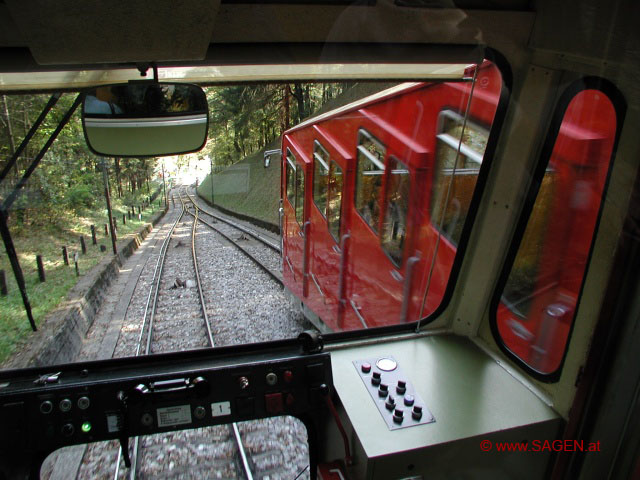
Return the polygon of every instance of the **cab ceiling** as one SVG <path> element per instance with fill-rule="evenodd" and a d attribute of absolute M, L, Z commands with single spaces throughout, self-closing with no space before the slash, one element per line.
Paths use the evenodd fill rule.
<path fill-rule="evenodd" d="M 211 57 L 220 58 L 230 44 L 335 43 L 400 43 L 477 45 L 488 43 L 482 32 L 506 30 L 511 35 L 520 33 L 525 38 L 532 22 L 525 0 L 395 0 L 359 1 L 355 2 L 311 1 L 280 3 L 254 3 L 231 0 L 191 0 L 187 2 L 175 2 L 171 0 L 121 0 L 106 2 L 79 0 L 29 0 L 0 0 L 0 71 L 46 71 L 92 65 L 97 66 L 151 62 L 179 65 L 193 64 Z M 252 59 L 258 63 L 268 63 L 269 53 L 262 51 Z M 470 10 L 460 10 L 457 5 Z"/>

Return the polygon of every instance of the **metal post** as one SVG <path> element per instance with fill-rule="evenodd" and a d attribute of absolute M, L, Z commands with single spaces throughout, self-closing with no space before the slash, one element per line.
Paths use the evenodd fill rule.
<path fill-rule="evenodd" d="M 23 301 L 29 322 L 33 331 L 37 331 L 26 289 L 23 273 L 20 266 L 15 249 L 7 223 L 7 216 L 4 209 L 0 208 L 0 233 L 2 236 L 7 254 L 9 258 Z"/>
<path fill-rule="evenodd" d="M 0 174 L 0 181 L 3 180 L 16 163 L 18 158 L 29 143 L 31 139 L 38 129 L 40 125 L 44 120 L 51 109 L 57 102 L 61 95 L 60 93 L 55 93 L 50 97 L 49 101 L 38 118 L 32 126 L 19 147 L 13 154 L 10 160 L 9 160 Z"/>
<path fill-rule="evenodd" d="M 45 282 L 46 279 L 45 274 L 43 263 L 42 255 L 37 255 L 36 257 L 38 274 L 40 282 Z"/>
<path fill-rule="evenodd" d="M 95 225 L 91 225 L 92 245 L 97 245 L 96 230 Z"/>
<path fill-rule="evenodd" d="M 31 175 L 61 131 L 67 123 L 81 102 L 83 96 L 79 94 L 54 131 L 26 170 L 14 189 L 5 200 L 1 208 L 6 212 L 8 212 L 11 206 L 18 196 L 22 188 L 27 182 Z"/>
<path fill-rule="evenodd" d="M 107 206 L 109 223 L 111 234 L 111 238 L 113 251 L 114 255 L 117 255 L 116 236 L 112 214 L 111 203 L 110 199 L 109 186 L 108 176 L 107 171 L 106 162 L 103 158 L 102 163 L 103 175 L 103 179 L 105 191 L 105 197 Z"/>
<path fill-rule="evenodd" d="M 20 266 L 8 226 L 8 212 L 11 206 L 18 197 L 22 189 L 29 179 L 50 147 L 82 101 L 83 96 L 79 94 L 72 105 L 67 111 L 57 126 L 24 173 L 22 177 L 0 207 L 0 234 L 2 235 L 6 250 L 12 266 L 21 294 L 29 322 L 33 331 L 37 331 L 26 289 L 23 273 Z M 50 109 L 56 102 L 60 95 L 54 94 L 33 127 L 27 135 L 19 148 L 0 174 L 0 181 L 4 179 L 22 151 L 26 146 Z"/>

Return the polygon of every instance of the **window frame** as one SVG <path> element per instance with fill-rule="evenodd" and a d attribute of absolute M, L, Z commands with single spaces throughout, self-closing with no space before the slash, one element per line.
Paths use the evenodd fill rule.
<path fill-rule="evenodd" d="M 438 220 L 434 222 L 433 213 L 435 187 L 436 161 L 439 143 L 440 141 L 447 147 L 453 150 L 457 156 L 458 146 L 460 142 L 460 155 L 465 157 L 478 165 L 478 169 L 460 168 L 456 168 L 456 174 L 473 174 L 477 177 L 479 177 L 486 154 L 487 150 L 487 145 L 483 154 L 481 155 L 466 144 L 449 134 L 443 132 L 445 116 L 463 125 L 464 123 L 464 116 L 454 109 L 447 106 L 438 113 L 436 140 L 436 146 L 434 152 L 434 170 L 429 202 L 429 217 L 434 228 L 438 232 L 452 245 L 457 249 L 460 242 L 455 240 L 449 231 L 441 229 Z M 488 142 L 491 130 L 491 126 L 488 128 L 480 122 L 475 121 L 471 115 L 466 122 L 466 128 L 472 127 L 474 131 L 479 131 L 486 136 Z M 464 225 L 468 216 L 468 212 L 463 221 L 462 230 L 464 230 Z M 443 173 L 454 169 L 443 169 Z M 477 186 L 478 180 L 475 181 L 474 191 Z M 446 204 L 443 209 L 446 211 Z"/>
<path fill-rule="evenodd" d="M 583 77 L 568 85 L 559 97 L 537 162 L 532 176 L 532 180 L 526 194 L 524 203 L 501 271 L 494 289 L 489 311 L 489 324 L 494 340 L 502 352 L 515 364 L 533 378 L 546 383 L 557 383 L 560 379 L 571 343 L 573 332 L 580 307 L 585 284 L 588 276 L 595 243 L 599 233 L 599 226 L 606 199 L 611 172 L 616 159 L 617 148 L 626 110 L 626 103 L 623 96 L 614 84 L 602 77 Z M 536 370 L 514 354 L 504 342 L 499 332 L 497 314 L 504 290 L 526 230 L 527 225 L 534 208 L 538 193 L 549 164 L 564 119 L 571 101 L 584 90 L 598 90 L 608 98 L 615 110 L 616 128 L 610 157 L 592 237 L 590 243 L 585 267 L 561 360 L 556 370 L 546 373 Z"/>
<path fill-rule="evenodd" d="M 409 186 L 407 202 L 407 207 L 405 219 L 405 235 L 402 248 L 402 251 L 399 262 L 396 262 L 384 245 L 383 240 L 383 233 L 386 215 L 389 205 L 387 198 L 389 192 L 391 177 L 394 170 L 390 168 L 385 168 L 385 178 L 383 182 L 384 187 L 382 194 L 383 203 L 381 213 L 381 228 L 378 234 L 380 247 L 390 261 L 397 269 L 401 269 L 405 263 L 407 241 L 409 236 L 409 221 L 412 210 L 411 203 L 412 193 L 412 186 L 413 182 L 411 176 L 411 170 L 408 165 L 393 154 L 388 154 L 386 165 L 392 161 L 402 166 L 408 176 Z"/>
<path fill-rule="evenodd" d="M 312 190 L 312 196 L 313 202 L 322 215 L 326 222 L 327 219 L 327 212 L 329 196 L 328 193 L 328 184 L 325 190 L 325 204 L 324 209 L 321 209 L 316 200 L 316 168 L 317 162 L 326 170 L 327 183 L 329 180 L 331 156 L 325 147 L 315 138 L 313 145 L 312 157 L 313 159 L 313 178 L 314 178 Z M 325 154 L 329 162 L 327 164 L 324 159 L 317 154 L 316 149 L 317 147 Z"/>
<path fill-rule="evenodd" d="M 329 169 L 329 181 L 330 183 L 332 174 L 335 170 L 334 165 L 340 170 L 342 178 L 340 191 L 340 205 L 338 211 L 338 234 L 336 238 L 331 229 L 331 224 L 329 214 L 330 210 L 329 208 L 331 197 L 331 188 L 327 188 L 327 214 L 326 218 L 328 231 L 331 236 L 338 245 L 340 244 L 341 232 L 343 223 L 342 222 L 342 209 L 345 190 L 344 169 L 335 159 L 330 158 Z"/>
<path fill-rule="evenodd" d="M 379 236 L 383 209 L 382 198 L 384 195 L 386 171 L 386 159 L 388 155 L 388 150 L 385 144 L 363 127 L 359 127 L 357 133 L 356 152 L 355 157 L 356 161 L 355 168 L 355 177 L 354 200 L 353 204 L 355 210 L 358 215 L 371 231 L 377 236 Z M 360 177 L 358 170 L 359 162 L 359 151 L 366 157 L 366 159 L 379 169 L 379 173 L 374 174 L 382 176 L 382 182 L 380 186 L 376 200 L 378 207 L 379 218 L 377 219 L 375 226 L 368 222 L 364 217 L 358 208 L 357 202 L 358 198 L 358 188 Z M 383 152 L 383 159 L 381 161 L 374 157 L 361 143 L 362 136 L 366 137 L 373 143 L 382 148 Z"/>

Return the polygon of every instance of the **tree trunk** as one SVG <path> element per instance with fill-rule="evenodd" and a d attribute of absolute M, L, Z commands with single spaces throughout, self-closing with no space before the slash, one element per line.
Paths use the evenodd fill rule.
<path fill-rule="evenodd" d="M 6 125 L 8 136 L 9 141 L 10 153 L 9 151 L 11 157 L 15 154 L 15 145 L 10 117 L 6 95 L 2 95 L 4 116 L 6 120 Z M 14 168 L 16 177 L 17 179 L 19 175 L 17 161 Z"/>
<path fill-rule="evenodd" d="M 295 81 L 294 86 L 293 96 L 296 98 L 298 106 L 298 123 L 301 123 L 306 116 L 304 99 L 304 95 L 301 83 Z"/>
<path fill-rule="evenodd" d="M 119 157 L 115 157 L 115 170 L 117 189 L 119 199 L 123 196 L 122 181 L 121 176 L 120 159 Z"/>
<path fill-rule="evenodd" d="M 285 85 L 284 88 L 283 98 L 284 110 L 282 126 L 281 131 L 281 135 L 287 130 L 289 129 L 290 123 L 290 102 L 289 97 L 290 93 L 290 89 L 289 85 Z"/>

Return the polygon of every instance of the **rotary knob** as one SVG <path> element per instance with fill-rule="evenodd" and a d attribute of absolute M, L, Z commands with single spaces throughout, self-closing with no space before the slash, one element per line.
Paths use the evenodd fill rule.
<path fill-rule="evenodd" d="M 381 373 L 376 371 L 375 370 L 372 374 L 371 383 L 375 386 L 380 385 L 381 381 Z"/>

